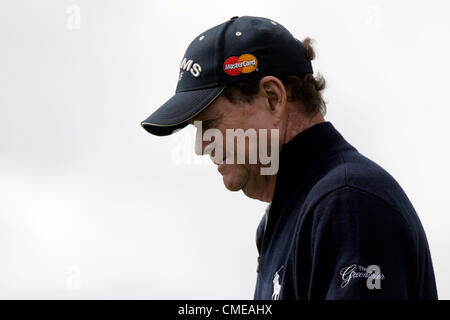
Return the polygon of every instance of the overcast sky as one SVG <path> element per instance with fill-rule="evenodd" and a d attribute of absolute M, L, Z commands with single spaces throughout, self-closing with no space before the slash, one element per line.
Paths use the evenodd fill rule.
<path fill-rule="evenodd" d="M 0 8 L 0 298 L 252 299 L 256 279 L 256 258 L 255 231 L 266 204 L 226 190 L 216 169 L 210 162 L 201 160 L 193 154 L 194 130 L 190 128 L 169 137 L 160 138 L 149 135 L 138 124 L 174 94 L 181 59 L 189 43 L 202 32 L 235 16 L 250 15 L 267 17 L 283 25 L 301 40 L 308 36 L 314 38 L 317 57 L 312 66 L 326 78 L 327 119 L 362 153 L 387 169 L 402 186 L 419 214 L 430 244 L 440 298 L 450 299 L 449 248 L 450 237 L 450 177 L 448 76 L 450 72 L 450 26 L 448 1 L 229 1 L 221 2 L 201 1 L 40 1 L 2 0 Z"/>

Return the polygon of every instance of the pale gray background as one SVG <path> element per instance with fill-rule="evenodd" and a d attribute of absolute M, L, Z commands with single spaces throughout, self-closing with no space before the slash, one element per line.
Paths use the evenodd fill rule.
<path fill-rule="evenodd" d="M 265 16 L 284 25 L 299 39 L 309 36 L 317 40 L 315 47 L 318 55 L 313 65 L 327 80 L 328 119 L 361 152 L 387 169 L 402 185 L 418 212 L 428 236 L 441 298 L 450 298 L 449 214 L 450 205 L 448 77 L 450 73 L 450 26 L 448 1 L 191 1 L 34 1 L 2 0 L 0 8 L 0 298 L 118 298 L 241 299 L 252 298 L 256 277 L 255 230 L 266 204 L 226 190 L 213 164 L 196 161 L 193 151 L 193 128 L 168 138 L 152 137 L 138 124 L 174 93 L 180 61 L 190 41 L 205 30 L 238 15 Z M 80 10 L 80 28 L 74 28 L 72 6 Z"/>

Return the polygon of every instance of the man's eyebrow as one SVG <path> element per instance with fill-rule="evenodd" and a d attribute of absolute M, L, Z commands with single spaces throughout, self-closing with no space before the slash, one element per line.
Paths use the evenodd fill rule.
<path fill-rule="evenodd" d="M 214 121 L 222 117 L 223 113 L 220 111 L 217 112 L 213 115 L 208 118 L 207 121 Z"/>
<path fill-rule="evenodd" d="M 195 122 L 193 121 L 209 122 L 214 121 L 218 119 L 223 116 L 222 112 L 217 112 L 216 114 L 212 115 L 208 116 L 210 117 L 204 117 L 207 119 L 202 119 L 202 117 L 196 117 L 192 118 L 189 120 L 188 121 L 189 124 L 193 124 Z"/>
<path fill-rule="evenodd" d="M 204 125 L 210 126 L 215 124 L 218 119 L 222 117 L 222 115 L 223 114 L 219 113 L 215 115 L 208 118 L 209 119 L 203 120 L 201 121 L 204 123 L 206 124 Z"/>

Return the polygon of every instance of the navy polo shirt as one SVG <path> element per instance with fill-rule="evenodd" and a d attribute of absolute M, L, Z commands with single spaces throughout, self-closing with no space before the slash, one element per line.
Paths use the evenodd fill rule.
<path fill-rule="evenodd" d="M 330 122 L 323 122 L 301 132 L 281 148 L 279 166 L 273 198 L 257 229 L 257 246 L 259 251 L 257 280 L 254 296 L 256 300 L 269 299 L 437 299 L 436 285 L 430 252 L 425 233 L 418 216 L 405 193 L 393 177 L 377 164 L 362 155 L 342 137 Z"/>

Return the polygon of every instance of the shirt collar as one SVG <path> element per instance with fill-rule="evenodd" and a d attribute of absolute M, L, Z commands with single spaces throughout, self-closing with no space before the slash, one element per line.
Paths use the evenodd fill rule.
<path fill-rule="evenodd" d="M 333 156 L 342 151 L 349 150 L 357 151 L 354 147 L 350 145 L 334 127 L 331 123 L 327 121 L 315 125 L 299 133 L 287 143 L 283 145 L 280 151 L 279 162 L 279 168 L 276 180 L 274 193 L 266 223 L 266 233 L 271 233 L 274 229 L 283 208 L 295 192 L 304 185 L 322 169 Z M 268 236 L 264 235 L 262 249 L 264 249 Z"/>
<path fill-rule="evenodd" d="M 294 186 L 298 186 L 300 182 L 317 169 L 321 167 L 329 158 L 338 152 L 346 150 L 357 150 L 347 142 L 328 120 L 315 125 L 299 133 L 287 143 L 283 145 L 280 151 L 279 168 L 276 181 L 275 192 Z"/>

